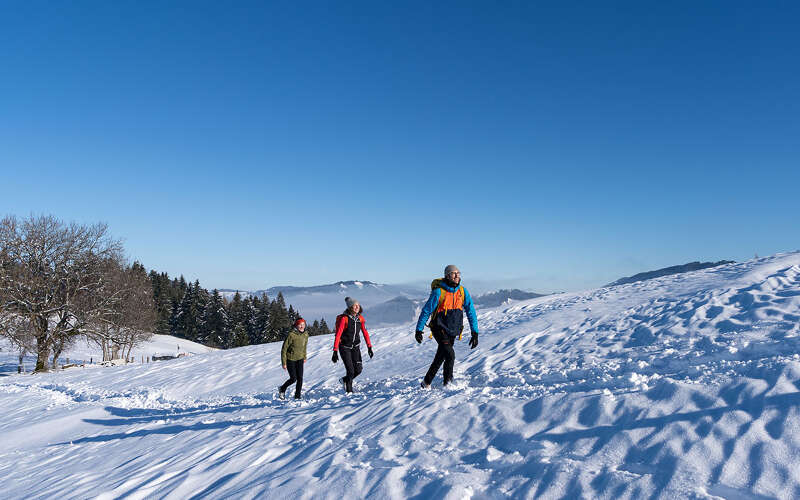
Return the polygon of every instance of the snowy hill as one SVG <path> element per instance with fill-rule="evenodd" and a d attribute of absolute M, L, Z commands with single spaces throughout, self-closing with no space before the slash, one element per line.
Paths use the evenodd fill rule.
<path fill-rule="evenodd" d="M 370 308 L 368 315 L 370 324 L 379 326 L 384 325 L 395 325 L 407 323 L 414 320 L 418 316 L 420 307 L 424 303 L 424 299 L 414 300 L 403 296 L 399 296 Z"/>
<path fill-rule="evenodd" d="M 413 324 L 372 330 L 376 358 L 366 360 L 354 394 L 346 397 L 336 379 L 344 369 L 330 362 L 332 337 L 311 337 L 302 402 L 276 400 L 274 388 L 286 378 L 279 365 L 279 344 L 212 352 L 163 363 L 0 378 L 3 498 L 61 497 L 68 498 L 306 497 L 447 498 L 798 498 L 800 492 L 800 330 L 800 253 L 793 253 L 597 290 L 548 296 L 479 311 L 480 346 L 470 351 L 465 341 L 457 344 L 456 383 L 442 389 L 440 373 L 429 392 L 417 386 L 433 355 L 436 344 L 427 338 L 421 346 L 412 340 Z"/>
<path fill-rule="evenodd" d="M 495 307 L 515 301 L 525 300 L 542 297 L 545 295 L 530 292 L 526 292 L 518 289 L 502 289 L 494 292 L 487 293 L 473 298 L 474 303 L 476 307 Z"/>
<path fill-rule="evenodd" d="M 217 350 L 185 339 L 183 339 L 167 335 L 154 335 L 150 340 L 134 348 L 131 354 L 136 362 L 141 362 L 142 358 L 156 356 L 175 356 L 179 354 L 187 354 L 191 355 L 211 352 Z M 82 341 L 63 352 L 59 360 L 61 365 L 69 361 L 73 363 L 99 363 L 102 359 L 102 350 L 95 344 Z M 0 339 L 0 375 L 5 375 L 17 372 L 18 362 L 18 351 L 4 339 Z M 35 366 L 36 360 L 35 354 L 29 353 L 24 357 L 23 364 L 26 371 L 32 371 Z"/>
<path fill-rule="evenodd" d="M 706 269 L 722 265 L 735 263 L 732 261 L 723 260 L 716 262 L 701 262 L 697 261 L 681 265 L 672 266 L 656 270 L 639 273 L 632 276 L 621 278 L 605 286 L 614 286 L 642 281 L 658 277 Z"/>

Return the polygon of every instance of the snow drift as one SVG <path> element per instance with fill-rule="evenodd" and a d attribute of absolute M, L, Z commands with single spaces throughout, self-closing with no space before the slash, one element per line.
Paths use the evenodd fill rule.
<path fill-rule="evenodd" d="M 0 378 L 1 437 L 0 474 L 4 479 L 4 497 L 128 498 L 257 497 L 498 498 L 797 498 L 800 491 L 800 336 L 800 254 L 793 253 L 581 293 L 549 296 L 479 311 L 481 334 L 479 348 L 469 351 L 465 340 L 457 345 L 456 383 L 443 389 L 440 374 L 431 391 L 420 390 L 418 382 L 434 354 L 434 342 L 414 343 L 413 324 L 371 331 L 376 357 L 366 361 L 354 395 L 344 396 L 337 381 L 344 369 L 330 362 L 332 337 L 311 337 L 302 402 L 276 400 L 275 389 L 286 377 L 279 365 L 279 344 L 212 352 L 163 363 Z"/>

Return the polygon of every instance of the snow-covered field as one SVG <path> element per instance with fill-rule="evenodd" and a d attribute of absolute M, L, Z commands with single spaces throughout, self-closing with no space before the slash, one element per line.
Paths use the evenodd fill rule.
<path fill-rule="evenodd" d="M 211 352 L 215 349 L 188 340 L 166 335 L 153 335 L 151 340 L 133 349 L 131 356 L 137 364 L 155 355 L 162 356 L 184 354 L 190 355 Z M 89 365 L 91 363 L 99 363 L 102 359 L 102 349 L 95 344 L 84 341 L 80 341 L 59 356 L 59 365 L 74 363 Z M 18 352 L 11 344 L 4 339 L 0 339 L 0 376 L 16 373 L 19 365 Z M 23 366 L 26 372 L 32 371 L 36 366 L 36 355 L 28 352 L 23 359 Z"/>
<path fill-rule="evenodd" d="M 457 345 L 456 384 L 443 390 L 440 375 L 429 392 L 417 385 L 434 354 L 434 341 L 413 342 L 413 325 L 371 331 L 376 357 L 366 361 L 354 395 L 344 396 L 337 381 L 344 368 L 330 363 L 332 337 L 311 338 L 303 401 L 276 400 L 274 388 L 286 378 L 279 364 L 279 344 L 212 352 L 160 363 L 0 378 L 0 473 L 3 498 L 193 498 L 333 498 L 356 497 L 389 498 L 800 498 L 800 252 L 622 286 L 540 298 L 479 312 L 480 346 L 471 352 L 465 340 Z"/>

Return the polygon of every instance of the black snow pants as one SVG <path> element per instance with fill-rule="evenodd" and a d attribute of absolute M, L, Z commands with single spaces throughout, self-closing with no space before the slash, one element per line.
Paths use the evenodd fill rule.
<path fill-rule="evenodd" d="M 346 392 L 352 392 L 352 382 L 362 371 L 362 360 L 360 347 L 357 345 L 352 348 L 339 347 L 339 353 L 342 361 L 346 369 L 346 374 L 343 378 L 346 388 Z"/>
<path fill-rule="evenodd" d="M 296 382 L 295 394 L 295 398 L 300 399 L 303 377 L 304 360 L 301 359 L 297 361 L 288 360 L 286 366 L 290 377 L 281 387 L 281 392 L 285 392 L 291 384 Z"/>
<path fill-rule="evenodd" d="M 456 337 L 448 335 L 442 332 L 434 332 L 434 338 L 437 342 L 438 346 L 435 356 L 424 378 L 426 384 L 430 385 L 435 377 L 442 363 L 444 363 L 443 375 L 444 385 L 447 385 L 453 378 L 453 372 L 455 357 L 455 352 L 453 346 Z"/>

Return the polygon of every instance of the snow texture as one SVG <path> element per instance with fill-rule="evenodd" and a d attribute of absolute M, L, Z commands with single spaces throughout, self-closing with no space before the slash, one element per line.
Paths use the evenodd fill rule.
<path fill-rule="evenodd" d="M 413 324 L 371 331 L 376 358 L 366 359 L 352 395 L 344 395 L 337 380 L 344 370 L 330 362 L 331 336 L 310 338 L 303 401 L 277 400 L 274 389 L 287 378 L 280 366 L 279 343 L 212 352 L 165 362 L 0 378 L 0 469 L 4 498 L 255 498 L 673 498 L 800 498 L 800 293 L 800 254 L 793 253 L 598 290 L 543 297 L 478 311 L 481 334 L 479 348 L 469 351 L 466 341 L 457 343 L 456 382 L 442 389 L 440 372 L 431 390 L 422 390 L 418 383 L 433 356 L 435 344 L 426 337 L 422 346 L 413 341 Z"/>

